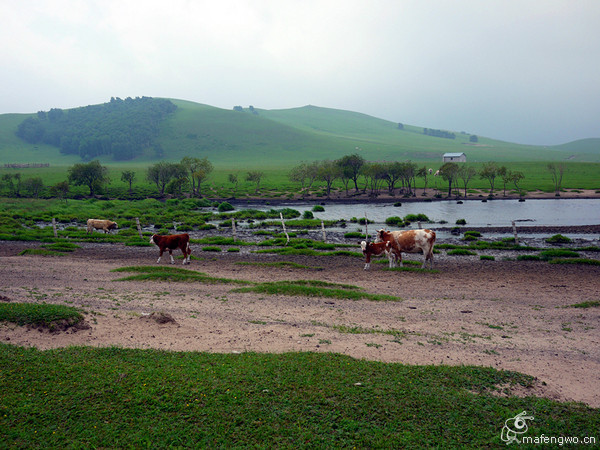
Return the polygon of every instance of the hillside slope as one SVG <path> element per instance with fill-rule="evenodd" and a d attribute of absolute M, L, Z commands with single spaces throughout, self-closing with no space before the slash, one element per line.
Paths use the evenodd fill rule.
<path fill-rule="evenodd" d="M 160 148 L 144 149 L 132 164 L 146 164 L 162 159 L 177 161 L 185 156 L 206 157 L 216 166 L 242 166 L 246 168 L 273 168 L 290 165 L 303 161 L 334 159 L 357 152 L 367 160 L 389 160 L 440 161 L 444 152 L 465 152 L 469 162 L 494 161 L 579 161 L 600 162 L 600 139 L 588 139 L 553 147 L 531 146 L 498 141 L 479 136 L 476 143 L 470 142 L 470 134 L 455 132 L 455 140 L 424 135 L 423 128 L 404 124 L 401 130 L 396 123 L 359 113 L 312 106 L 280 110 L 227 110 L 184 100 L 172 100 L 179 108 L 160 124 L 160 133 L 156 140 Z M 30 145 L 14 135 L 18 125 L 31 114 L 2 114 L 0 118 L 0 163 L 46 162 L 56 165 L 69 165 L 80 161 L 77 156 L 60 154 L 58 148 L 45 145 Z M 112 160 L 108 157 L 99 159 L 103 164 L 112 164 Z"/>

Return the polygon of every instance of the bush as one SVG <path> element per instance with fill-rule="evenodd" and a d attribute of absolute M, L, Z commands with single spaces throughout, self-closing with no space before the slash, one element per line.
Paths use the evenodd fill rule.
<path fill-rule="evenodd" d="M 227 202 L 223 202 L 219 204 L 217 208 L 218 211 L 221 212 L 231 211 L 235 209 L 230 203 Z"/>
<path fill-rule="evenodd" d="M 315 205 L 312 209 L 313 212 L 324 212 L 325 210 L 325 208 L 323 206 L 319 205 Z"/>
<path fill-rule="evenodd" d="M 560 234 L 555 234 L 557 235 L 554 235 L 549 238 L 545 239 L 546 242 L 551 244 L 555 244 L 570 243 L 571 239 L 567 237 Z"/>
<path fill-rule="evenodd" d="M 314 216 L 312 212 L 307 210 L 306 212 L 305 210 L 302 216 L 303 219 L 314 219 Z"/>
<path fill-rule="evenodd" d="M 404 223 L 403 219 L 397 216 L 393 216 L 386 218 L 385 222 L 386 224 L 387 225 L 400 227 L 404 226 Z"/>
<path fill-rule="evenodd" d="M 409 214 L 404 217 L 404 222 L 408 223 L 413 222 L 431 222 L 429 218 L 425 214 L 419 213 L 421 214 Z"/>
<path fill-rule="evenodd" d="M 465 219 L 459 219 L 456 221 L 456 225 L 466 225 L 466 223 L 467 223 Z"/>

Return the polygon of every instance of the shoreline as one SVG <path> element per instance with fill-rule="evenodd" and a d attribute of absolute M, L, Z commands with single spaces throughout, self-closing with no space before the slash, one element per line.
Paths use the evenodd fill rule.
<path fill-rule="evenodd" d="M 401 203 L 451 201 L 481 201 L 479 202 L 510 200 L 518 200 L 525 201 L 529 200 L 592 199 L 600 199 L 600 190 L 575 190 L 563 192 L 558 197 L 553 193 L 538 191 L 529 193 L 522 197 L 517 194 L 496 195 L 492 197 L 482 194 L 471 194 L 474 196 L 446 196 L 436 197 L 434 189 L 427 189 L 424 196 L 422 191 L 419 187 L 415 196 L 407 197 L 396 195 L 391 195 L 387 193 L 376 196 L 365 194 L 348 195 L 337 193 L 328 197 L 312 195 L 303 197 L 285 198 L 276 198 L 259 196 L 222 198 L 218 197 L 204 197 L 208 200 L 215 202 L 228 202 L 232 204 L 241 204 L 245 203 L 262 204 L 312 203 L 325 204 L 329 203 L 338 204 L 371 203 L 377 204 L 382 203 Z"/>

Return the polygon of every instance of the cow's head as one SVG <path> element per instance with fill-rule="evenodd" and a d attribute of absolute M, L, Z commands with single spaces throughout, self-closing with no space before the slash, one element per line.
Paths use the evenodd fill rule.
<path fill-rule="evenodd" d="M 153 237 L 152 235 L 149 241 L 150 244 L 156 244 L 154 240 L 154 237 L 157 235 L 153 235 Z"/>
<path fill-rule="evenodd" d="M 384 235 L 388 232 L 383 229 L 379 229 L 381 230 L 377 230 L 376 234 L 377 238 L 376 238 L 378 242 L 384 240 Z"/>
<path fill-rule="evenodd" d="M 116 222 L 111 222 L 109 226 L 108 225 L 108 229 L 112 230 L 113 229 L 118 229 L 118 226 Z"/>

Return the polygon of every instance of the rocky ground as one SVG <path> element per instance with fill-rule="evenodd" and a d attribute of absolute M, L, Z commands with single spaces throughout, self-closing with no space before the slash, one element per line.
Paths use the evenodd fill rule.
<path fill-rule="evenodd" d="M 159 250 L 154 247 L 127 247 L 121 244 L 83 244 L 81 249 L 61 257 L 17 256 L 21 250 L 41 244 L 0 241 L 0 301 L 60 303 L 83 308 L 89 329 L 53 333 L 4 324 L 0 326 L 0 342 L 46 349 L 75 345 L 157 348 L 174 351 L 242 352 L 247 351 L 270 352 L 306 351 L 343 353 L 358 358 L 415 364 L 480 365 L 523 372 L 538 377 L 534 387 L 522 393 L 583 402 L 600 408 L 600 307 L 576 308 L 570 305 L 600 300 L 600 265 L 559 265 L 533 261 L 516 261 L 514 253 L 487 251 L 478 252 L 496 257 L 493 261 L 481 260 L 479 256 L 449 256 L 444 249 L 435 256 L 435 272 L 386 270 L 386 264 L 372 264 L 370 271 L 364 271 L 362 259 L 349 256 L 309 257 L 252 253 L 255 247 L 240 247 L 240 252 L 203 252 L 200 245 L 193 246 L 195 258 L 187 268 L 215 277 L 261 282 L 285 280 L 317 280 L 354 285 L 368 292 L 399 296 L 401 301 L 342 300 L 316 297 L 298 297 L 232 292 L 238 285 L 227 283 L 118 281 L 127 274 L 110 272 L 117 267 L 155 265 Z M 277 262 L 295 262 L 305 267 L 269 264 Z M 588 245 L 598 245 L 597 236 L 591 236 Z M 597 252 L 581 255 L 599 260 Z M 422 256 L 410 255 L 407 259 L 421 260 Z M 167 257 L 160 264 L 169 265 Z"/>

